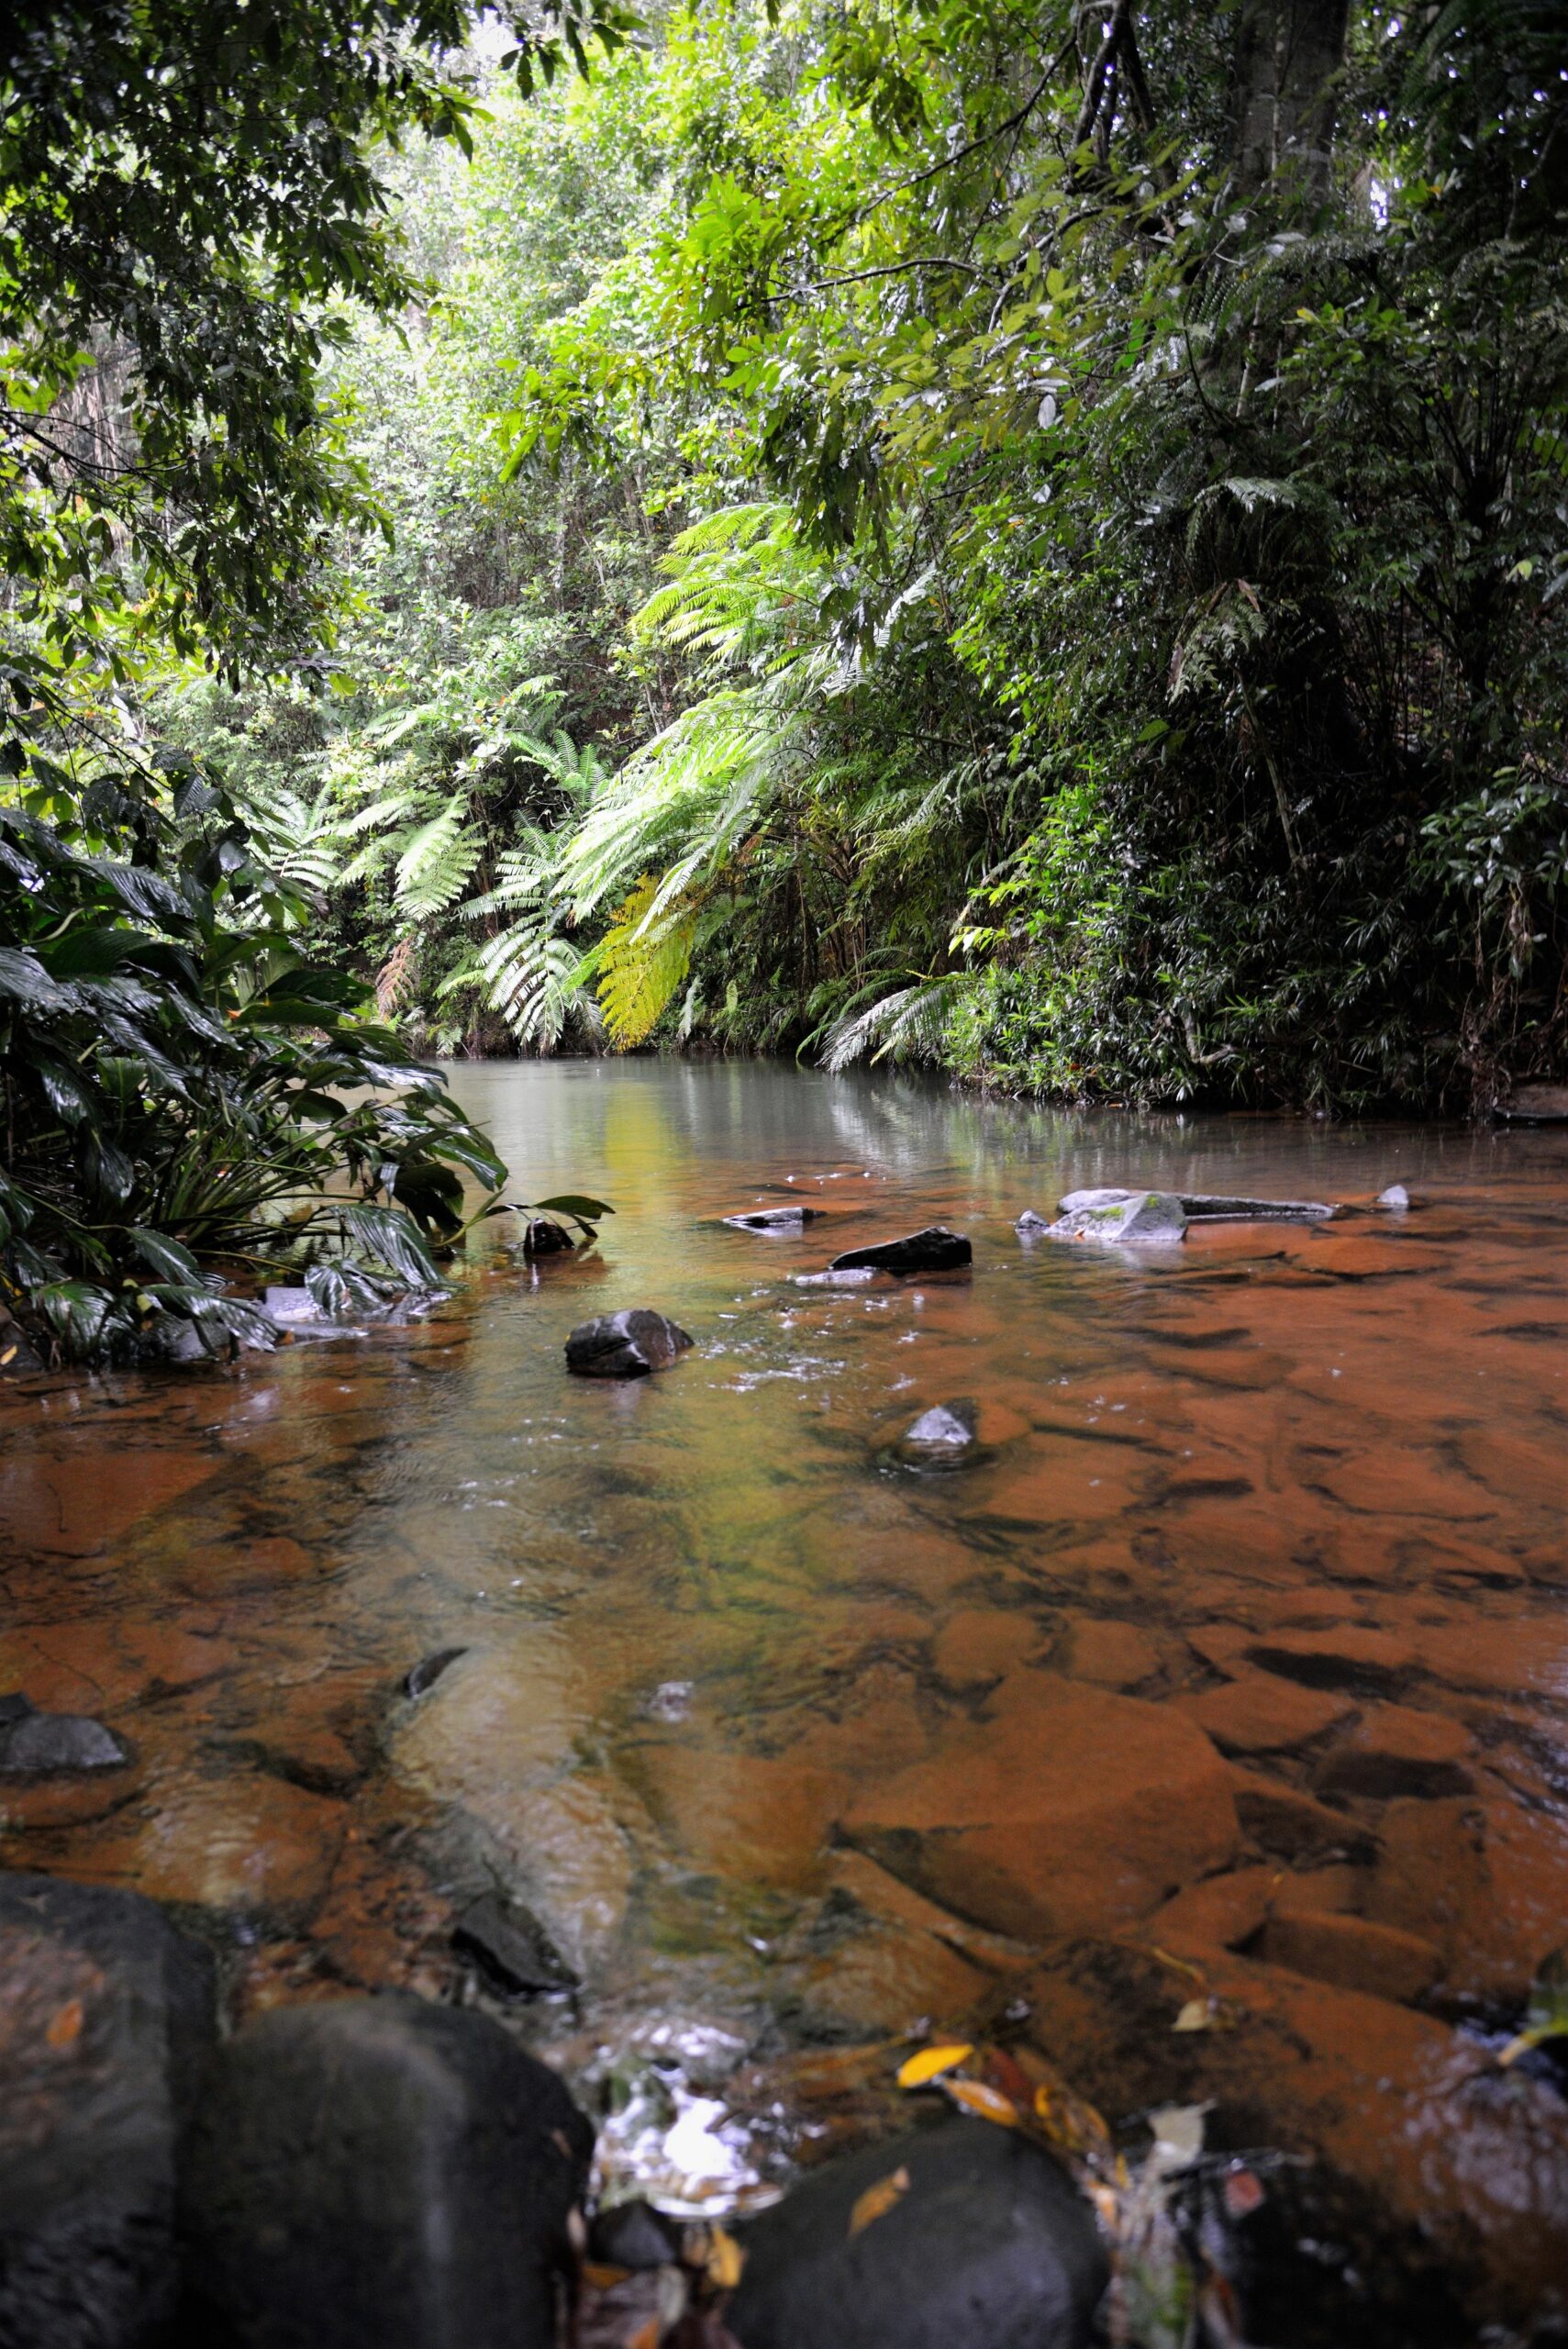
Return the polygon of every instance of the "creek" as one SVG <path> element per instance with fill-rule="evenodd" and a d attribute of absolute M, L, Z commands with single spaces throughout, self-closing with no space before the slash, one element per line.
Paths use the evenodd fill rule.
<path fill-rule="evenodd" d="M 981 1103 L 897 1077 L 825 1077 L 773 1065 L 622 1062 L 458 1067 L 454 1093 L 492 1129 L 519 1198 L 584 1190 L 615 1204 L 594 1249 L 528 1265 L 511 1218 L 487 1225 L 429 1314 L 205 1370 L 37 1380 L 0 1394 L 0 1689 L 106 1720 L 132 1747 L 127 1770 L 7 1791 L 0 1858 L 174 1901 L 221 1942 L 238 2009 L 387 1983 L 492 2002 L 596 2109 L 607 2178 L 687 2210 L 744 2207 L 795 2165 L 893 2124 L 888 2080 L 905 2035 L 1011 2015 L 1118 2130 L 1173 2094 L 1213 2101 L 1218 2130 L 1314 2154 L 1444 2262 L 1480 2238 L 1490 2306 L 1515 2322 L 1542 2303 L 1563 2243 L 1562 2076 L 1545 2052 L 1504 2075 L 1494 2065 L 1543 1956 L 1568 1939 L 1568 1134 L 1063 1112 Z M 1182 1246 L 1138 1252 L 1019 1239 L 1014 1219 L 1078 1186 L 1124 1184 L 1352 1202 L 1362 1210 L 1321 1225 L 1195 1225 Z M 510 2003 L 452 1945 L 453 1919 L 489 1892 L 523 1901 L 583 1990 Z M 697 1342 L 672 1371 L 630 1385 L 568 1378 L 562 1341 L 589 1316 L 642 1304 L 672 1315 Z M 937 1221 L 973 1237 L 973 1273 L 840 1288 L 796 1285 L 837 1252 Z M 978 1411 L 979 1456 L 944 1474 L 891 1449 L 921 1411 L 964 1399 Z M 797 1199 L 820 1211 L 794 1234 L 739 1231 L 722 1219 Z M 1039 1755 L 1062 1796 L 1043 1820 L 1027 1784 Z M 445 1650 L 463 1651 L 415 1698 L 404 1675 Z M 1196 1989 L 1216 2028 L 1173 2034 Z M 1396 1180 L 1411 1209 L 1370 1207 Z"/>

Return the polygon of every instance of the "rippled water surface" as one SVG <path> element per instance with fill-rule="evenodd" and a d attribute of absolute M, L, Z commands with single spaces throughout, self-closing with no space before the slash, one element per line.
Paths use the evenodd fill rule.
<path fill-rule="evenodd" d="M 617 1205 L 592 1252 L 530 1270 L 495 1224 L 428 1320 L 190 1374 L 38 1382 L 0 1397 L 0 1686 L 108 1720 L 136 1750 L 117 1781 L 38 1784 L 6 1797 L 5 1861 L 133 1885 L 198 1909 L 229 1943 L 241 2002 L 395 1981 L 458 1995 L 452 1916 L 491 1887 L 523 1898 L 586 1983 L 581 1999 L 529 2008 L 526 2025 L 615 2106 L 616 2158 L 692 2200 L 862 2124 L 873 2050 L 915 2025 L 1000 2011 L 1027 1976 L 1040 2033 L 1078 2042 L 1084 2087 L 1118 2115 L 1172 2087 L 1118 2043 L 1104 1967 L 1137 1940 L 1165 1954 L 1173 2016 L 1200 1976 L 1218 1998 L 1279 1995 L 1322 2064 L 1389 2065 L 1504 2032 L 1542 1954 L 1568 1938 L 1567 1135 L 1033 1113 L 895 1080 L 830 1079 L 771 1066 L 633 1063 L 462 1067 L 454 1090 L 495 1131 L 521 1197 L 581 1187 Z M 1218 1226 L 1143 1257 L 1017 1238 L 1014 1218 L 1076 1186 L 1119 1181 L 1349 1201 L 1364 1210 L 1318 1227 Z M 561 1347 L 574 1322 L 631 1304 L 666 1310 L 697 1341 L 672 1373 L 627 1386 L 568 1379 Z M 935 1221 L 973 1236 L 973 1275 L 840 1290 L 795 1285 L 837 1251 Z M 1106 1782 L 1107 1809 L 1064 1857 L 1013 1784 L 1048 1747 L 1056 1770 Z M 979 1407 L 983 1457 L 949 1475 L 911 1471 L 888 1449 L 920 1409 L 965 1397 Z M 720 1218 L 796 1196 L 825 1217 L 787 1240 L 727 1230 Z M 1157 1798 L 1191 1762 L 1201 1730 L 1219 1774 L 1164 1828 Z M 409 1666 L 450 1647 L 466 1651 L 417 1702 L 398 1693 Z M 1540 2183 L 1503 2189 L 1527 2231 L 1553 2223 Z M 1331 2134 L 1309 2099 L 1270 2129 Z M 1369 1209 L 1396 1178 L 1418 1201 L 1404 1216 Z M 1064 1940 L 1080 1952 L 1039 1980 L 1029 1969 Z M 1509 2094 L 1555 2097 L 1546 2072 Z"/>

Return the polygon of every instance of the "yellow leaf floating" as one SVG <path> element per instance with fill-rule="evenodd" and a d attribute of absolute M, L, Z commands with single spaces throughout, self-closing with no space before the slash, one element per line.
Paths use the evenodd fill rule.
<path fill-rule="evenodd" d="M 950 2044 L 929 2047 L 908 2058 L 898 2070 L 895 2082 L 900 2088 L 910 2089 L 927 2085 L 965 2062 L 974 2053 L 971 2044 Z"/>
<path fill-rule="evenodd" d="M 902 2166 L 868 2188 L 857 2199 L 851 2209 L 848 2233 L 851 2239 L 893 2209 L 909 2188 L 911 2182 L 907 2169 Z"/>
<path fill-rule="evenodd" d="M 940 2084 L 951 2099 L 964 2110 L 1001 2126 L 1013 2127 L 1019 2125 L 1020 2116 L 1017 2108 L 1009 2099 L 998 2091 L 982 2084 L 963 2079 L 944 2078 Z"/>
<path fill-rule="evenodd" d="M 1188 2032 L 1203 2031 L 1212 2028 L 1213 2017 L 1207 1998 L 1195 1998 L 1185 2002 L 1172 2027 L 1177 2032 Z"/>

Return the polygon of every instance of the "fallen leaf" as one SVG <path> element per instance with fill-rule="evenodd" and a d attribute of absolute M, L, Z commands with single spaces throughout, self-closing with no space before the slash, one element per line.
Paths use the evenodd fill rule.
<path fill-rule="evenodd" d="M 703 2269 L 707 2281 L 715 2290 L 725 2291 L 732 2290 L 739 2285 L 746 2257 L 746 2251 L 723 2226 L 716 2222 L 709 2231 L 709 2243 Z"/>
<path fill-rule="evenodd" d="M 587 2261 L 582 2266 L 583 2279 L 592 2289 L 598 2291 L 609 2291 L 627 2280 L 634 2271 L 615 2265 Z"/>
<path fill-rule="evenodd" d="M 45 2035 L 48 2044 L 56 2051 L 62 2051 L 75 2044 L 81 2034 L 84 2019 L 84 2010 L 81 1999 L 72 1999 L 60 2009 L 48 2025 Z"/>
<path fill-rule="evenodd" d="M 1223 2199 L 1227 2214 L 1235 2219 L 1246 2217 L 1258 2209 L 1265 2199 L 1265 2190 L 1258 2177 L 1250 2170 L 1239 2169 L 1227 2173 L 1223 2187 Z"/>
<path fill-rule="evenodd" d="M 911 2181 L 906 2167 L 901 2166 L 863 2191 L 857 2199 L 851 2209 L 848 2233 L 851 2239 L 893 2209 L 909 2188 Z"/>
<path fill-rule="evenodd" d="M 1568 2037 L 1568 1948 L 1559 1948 L 1549 1954 L 1541 1963 L 1531 1984 L 1523 2029 L 1497 2054 L 1496 2062 L 1506 2068 L 1529 2050 L 1554 2038 Z"/>
<path fill-rule="evenodd" d="M 952 2044 L 928 2048 L 910 2057 L 901 2065 L 896 2076 L 896 2085 L 901 2088 L 909 2089 L 927 2085 L 967 2060 L 974 2051 L 970 2044 Z"/>
<path fill-rule="evenodd" d="M 1014 2103 L 996 2090 L 978 2083 L 960 2078 L 943 2078 L 940 2084 L 953 2101 L 966 2110 L 1001 2126 L 1015 2127 L 1019 2124 L 1020 2116 Z"/>
<path fill-rule="evenodd" d="M 1208 1998 L 1190 1999 L 1181 2009 L 1173 2026 L 1175 2032 L 1225 2031 L 1236 2028 L 1238 2015 L 1234 2009 L 1211 1994 Z"/>

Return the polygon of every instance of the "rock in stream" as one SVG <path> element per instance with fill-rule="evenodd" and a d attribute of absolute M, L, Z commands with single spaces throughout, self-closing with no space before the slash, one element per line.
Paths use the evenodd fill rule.
<path fill-rule="evenodd" d="M 492 2019 L 397 1993 L 275 2009 L 250 2021 L 218 2054 L 199 2115 L 183 2199 L 193 2340 L 239 2349 L 551 2349 L 557 2339 L 555 2275 L 567 2257 L 568 2219 L 584 2187 L 594 2134 L 559 2077 L 520 2049 Z"/>
<path fill-rule="evenodd" d="M 970 1240 L 937 1224 L 900 1239 L 846 1252 L 832 1259 L 829 1270 L 836 1274 L 857 1271 L 880 1271 L 900 1275 L 944 1272 L 968 1267 L 973 1259 Z"/>
<path fill-rule="evenodd" d="M 1082 2349 L 1107 2280 L 1106 2260 L 1092 2211 L 1060 2165 L 1024 2136 L 983 2121 L 959 2117 L 868 2148 L 815 2172 L 745 2229 L 746 2266 L 725 2321 L 741 2349 Z"/>
<path fill-rule="evenodd" d="M 581 1324 L 569 1334 L 565 1349 L 568 1370 L 579 1375 L 623 1379 L 637 1378 L 671 1366 L 694 1342 L 690 1335 L 660 1312 L 646 1308 L 629 1308 Z"/>
<path fill-rule="evenodd" d="M 176 1930 L 153 1903 L 134 1893 L 17 1873 L 0 1876 L 0 2033 L 6 2090 L 0 2099 L 0 2342 L 7 2349 L 134 2349 L 164 2337 L 176 2303 L 176 2159 L 201 2071 L 216 2030 L 214 1972 L 208 1951 Z"/>

